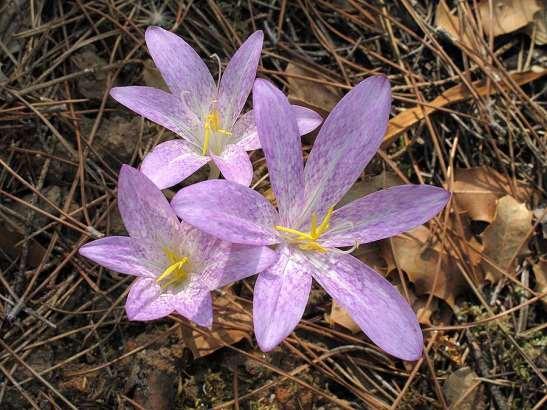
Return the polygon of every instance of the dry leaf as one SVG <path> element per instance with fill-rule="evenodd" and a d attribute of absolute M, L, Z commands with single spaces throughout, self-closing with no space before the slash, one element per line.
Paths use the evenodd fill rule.
<path fill-rule="evenodd" d="M 536 34 L 536 44 L 544 44 L 545 38 L 545 7 L 541 0 L 492 0 L 492 9 L 490 9 L 490 0 L 484 0 L 479 5 L 477 10 L 481 25 L 485 36 L 489 36 L 491 32 L 494 37 L 512 32 L 526 27 L 531 36 L 535 28 Z M 445 33 L 452 41 L 461 43 L 467 47 L 473 49 L 480 47 L 473 39 L 467 26 L 471 23 L 462 20 L 456 15 L 450 12 L 445 0 L 441 0 L 437 6 L 435 14 L 435 25 L 437 29 Z"/>
<path fill-rule="evenodd" d="M 463 367 L 450 374 L 444 385 L 444 391 L 451 409 L 458 410 L 480 410 L 486 408 L 482 387 L 477 375 L 470 367 Z"/>
<path fill-rule="evenodd" d="M 471 98 L 472 96 L 465 85 L 459 84 L 447 90 L 426 105 L 413 107 L 405 110 L 401 112 L 389 121 L 388 128 L 381 147 L 385 147 L 392 143 L 394 139 L 426 116 L 445 106 Z M 523 85 L 533 81 L 542 77 L 547 73 L 546 69 L 537 70 L 511 74 L 512 81 L 519 85 Z M 497 93 L 497 88 L 492 86 L 488 87 L 481 81 L 477 81 L 472 83 L 475 93 L 481 96 Z M 499 87 L 504 90 L 507 88 L 504 84 L 500 83 Z"/>
<path fill-rule="evenodd" d="M 491 29 L 494 37 L 515 31 L 525 27 L 534 22 L 536 14 L 540 14 L 544 9 L 538 0 L 492 0 L 492 14 L 490 11 L 489 1 L 482 1 L 479 5 L 478 10 L 482 26 L 487 35 Z"/>
<path fill-rule="evenodd" d="M 542 293 L 547 291 L 547 259 L 540 259 L 539 262 L 533 265 L 532 270 L 534 274 L 536 283 L 535 289 L 538 293 Z M 542 300 L 542 302 L 547 309 L 547 295 Z"/>
<path fill-rule="evenodd" d="M 382 242 L 382 253 L 388 264 L 389 271 L 399 268 L 408 274 L 409 279 L 414 285 L 418 296 L 428 294 L 433 291 L 433 295 L 445 301 L 453 308 L 456 296 L 466 288 L 466 283 L 457 268 L 455 258 L 445 252 L 442 253 L 442 262 L 437 272 L 438 261 L 440 254 L 440 245 L 426 226 L 422 225 L 405 233 Z M 433 290 L 436 272 L 438 276 L 436 285 Z"/>
<path fill-rule="evenodd" d="M 465 27 L 457 16 L 451 13 L 449 8 L 445 1 L 446 0 L 441 0 L 438 4 L 435 13 L 435 27 L 443 32 L 454 41 L 459 41 L 468 47 L 472 47 L 473 42 L 469 35 L 469 31 L 465 30 Z"/>
<path fill-rule="evenodd" d="M 245 309 L 235 301 L 233 296 L 229 291 L 224 294 L 215 297 L 214 302 L 215 310 L 214 321 L 212 330 L 202 329 L 203 333 L 191 330 L 186 327 L 183 331 L 183 337 L 185 344 L 192 352 L 194 358 L 198 358 L 206 356 L 221 348 L 225 345 L 233 345 L 246 337 L 250 337 L 252 326 L 250 315 L 243 312 Z"/>
<path fill-rule="evenodd" d="M 319 76 L 314 71 L 302 68 L 290 62 L 285 70 L 289 87 L 288 97 L 295 103 L 308 106 L 313 109 L 320 110 L 323 114 L 331 111 L 341 97 L 339 90 L 334 87 L 305 79 L 306 77 L 316 79 L 327 80 Z"/>
<path fill-rule="evenodd" d="M 478 220 L 491 223 L 494 218 L 497 204 L 497 199 L 508 194 L 512 194 L 511 187 L 511 179 L 489 167 L 485 166 L 476 168 L 462 169 L 456 169 L 454 173 L 454 182 L 452 187 L 452 191 L 459 211 L 466 212 L 472 220 Z M 524 202 L 528 201 L 532 191 L 524 186 L 524 184 L 518 183 L 514 193 L 517 198 Z"/>
<path fill-rule="evenodd" d="M 481 235 L 484 243 L 484 255 L 498 267 L 513 275 L 516 256 L 520 255 L 525 249 L 523 242 L 529 233 L 532 222 L 532 212 L 527 209 L 525 204 L 519 202 L 511 196 L 507 195 L 498 200 L 497 205 L 495 218 L 492 222 Z M 486 274 L 486 279 L 492 282 L 496 282 L 503 277 L 502 273 L 489 263 L 483 260 L 481 264 Z"/>
<path fill-rule="evenodd" d="M 547 44 L 547 11 L 544 6 L 540 11 L 535 14 L 534 23 L 530 25 L 527 29 L 528 32 L 533 39 L 535 44 L 542 46 Z"/>

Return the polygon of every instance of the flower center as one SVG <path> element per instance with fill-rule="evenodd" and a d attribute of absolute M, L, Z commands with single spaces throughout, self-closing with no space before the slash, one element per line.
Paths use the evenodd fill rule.
<path fill-rule="evenodd" d="M 209 149 L 210 142 L 212 137 L 213 133 L 223 134 L 228 136 L 233 134 L 231 132 L 225 129 L 221 128 L 220 123 L 220 114 L 218 110 L 214 109 L 207 114 L 205 119 L 204 132 L 204 137 L 202 149 L 202 155 L 205 155 Z"/>
<path fill-rule="evenodd" d="M 312 212 L 311 219 L 311 226 L 309 232 L 304 232 L 294 229 L 276 225 L 275 229 L 283 233 L 287 234 L 287 241 L 296 245 L 299 249 L 307 251 L 314 251 L 322 253 L 327 252 L 327 249 L 320 245 L 317 241 L 329 228 L 329 224 L 333 211 L 333 207 L 330 207 L 325 216 L 319 225 L 317 223 L 317 214 Z"/>
<path fill-rule="evenodd" d="M 181 257 L 167 248 L 164 248 L 164 252 L 166 256 L 169 261 L 169 266 L 165 269 L 161 275 L 156 278 L 156 282 L 160 285 L 162 290 L 163 290 L 171 286 L 177 287 L 185 282 L 188 278 L 189 274 L 183 267 L 188 263 L 188 257 Z"/>

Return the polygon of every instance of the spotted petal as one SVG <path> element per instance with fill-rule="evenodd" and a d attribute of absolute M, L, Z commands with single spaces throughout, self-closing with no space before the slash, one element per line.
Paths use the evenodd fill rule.
<path fill-rule="evenodd" d="M 165 142 L 158 145 L 148 154 L 144 158 L 140 170 L 160 189 L 168 188 L 182 181 L 192 174 L 208 162 L 209 158 L 198 154 L 194 148 L 185 141 L 179 139 Z"/>
<path fill-rule="evenodd" d="M 267 162 L 270 182 L 276 198 L 282 226 L 291 226 L 292 216 L 297 213 L 302 205 L 303 193 L 303 162 L 300 138 L 295 116 L 286 96 L 270 82 L 260 79 L 255 81 L 253 92 L 254 113 L 259 137 Z"/>
<path fill-rule="evenodd" d="M 403 185 L 382 190 L 358 199 L 335 211 L 330 222 L 331 230 L 322 237 L 322 245 L 328 247 L 341 247 L 370 242 L 393 236 L 411 229 L 424 223 L 439 213 L 448 201 L 450 194 L 442 188 L 425 185 Z"/>
<path fill-rule="evenodd" d="M 248 155 L 244 149 L 237 145 L 229 143 L 220 155 L 211 154 L 213 160 L 226 180 L 235 182 L 245 186 L 249 186 L 253 177 L 253 170 L 251 162 Z"/>
<path fill-rule="evenodd" d="M 421 357 L 423 346 L 423 337 L 415 314 L 410 306 L 393 285 L 372 269 L 351 255 L 331 253 L 314 253 L 309 260 L 315 267 L 313 276 L 338 304 L 344 308 L 369 338 L 382 349 L 394 356 L 406 360 L 416 360 Z"/>
<path fill-rule="evenodd" d="M 215 83 L 206 65 L 193 48 L 180 37 L 159 27 L 149 27 L 146 31 L 145 36 L 146 44 L 153 59 L 163 78 L 174 96 L 183 101 L 200 119 L 204 115 L 216 93 Z"/>
<path fill-rule="evenodd" d="M 139 171 L 127 165 L 123 165 L 118 179 L 118 206 L 124 225 L 132 238 L 153 242 L 156 241 L 158 245 L 170 243 L 174 233 L 179 231 L 179 220 L 165 197 L 152 181 Z"/>
<path fill-rule="evenodd" d="M 125 236 L 110 236 L 93 241 L 86 244 L 79 249 L 79 253 L 83 256 L 106 268 L 116 272 L 138 276 L 154 276 L 154 273 L 146 263 L 150 255 L 140 246 L 136 240 Z"/>
<path fill-rule="evenodd" d="M 115 100 L 142 116 L 168 129 L 186 139 L 190 141 L 194 139 L 193 134 L 199 123 L 198 119 L 194 113 L 188 109 L 180 99 L 173 95 L 159 89 L 143 86 L 129 86 L 127 87 L 116 87 L 111 89 L 110 94 Z"/>
<path fill-rule="evenodd" d="M 223 241 L 222 245 L 217 245 L 217 252 L 210 258 L 214 261 L 220 263 L 215 263 L 207 271 L 201 281 L 210 289 L 214 290 L 263 271 L 276 262 L 279 254 L 265 246 L 255 246 L 232 244 Z"/>
<path fill-rule="evenodd" d="M 218 238 L 235 243 L 254 245 L 270 245 L 280 242 L 274 229 L 279 220 L 277 213 L 271 204 L 259 193 L 249 188 L 234 182 L 223 180 L 208 180 L 183 188 L 176 194 L 171 203 L 178 216 L 186 222 Z"/>
<path fill-rule="evenodd" d="M 259 347 L 264 351 L 269 351 L 273 349 L 292 332 L 300 320 L 304 312 L 311 288 L 312 278 L 309 270 L 309 266 L 299 253 L 287 247 L 282 247 L 279 252 L 279 259 L 277 263 L 259 275 L 254 288 L 253 305 L 253 320 L 255 333 Z"/>
<path fill-rule="evenodd" d="M 253 111 L 251 110 L 239 118 L 234 125 L 233 134 L 237 139 L 235 143 L 247 151 L 255 150 L 261 148 L 260 142 L 258 135 Z M 298 130 L 300 135 L 306 135 L 315 129 L 321 124 L 322 120 L 321 116 L 314 111 L 305 107 L 294 105 L 291 106 L 296 119 Z"/>
<path fill-rule="evenodd" d="M 218 106 L 221 113 L 221 117 L 226 128 L 231 128 L 241 111 L 250 93 L 254 81 L 262 47 L 263 39 L 263 33 L 259 30 L 252 34 L 241 46 L 233 56 L 228 65 L 221 79 L 219 87 Z"/>
<path fill-rule="evenodd" d="M 335 205 L 356 180 L 379 147 L 386 130 L 391 103 L 391 94 L 389 82 L 384 76 L 374 76 L 363 81 L 350 91 L 334 108 L 325 121 L 320 131 L 307 161 L 304 173 L 305 185 L 305 204 L 300 221 L 309 220 L 311 213 L 315 212 L 319 217 L 323 217 L 329 208 Z"/>

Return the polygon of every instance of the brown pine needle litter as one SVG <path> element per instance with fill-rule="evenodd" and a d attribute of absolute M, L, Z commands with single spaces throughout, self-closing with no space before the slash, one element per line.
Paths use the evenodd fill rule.
<path fill-rule="evenodd" d="M 547 222 L 544 178 L 547 159 L 545 128 L 545 3 L 538 0 L 429 1 L 351 0 L 241 0 L 237 1 L 7 0 L 0 7 L 0 409 L 38 408 L 202 409 L 420 409 L 541 409 L 546 399 Z M 215 320 L 212 330 L 201 328 L 175 315 L 153 322 L 129 322 L 122 308 L 131 279 L 102 268 L 77 255 L 78 248 L 90 240 L 125 233 L 116 204 L 116 180 L 122 163 L 138 166 L 146 153 L 159 143 L 173 138 L 170 132 L 133 114 L 109 97 L 110 88 L 117 85 L 165 86 L 147 52 L 143 34 L 149 25 L 158 25 L 185 38 L 207 62 L 213 73 L 223 70 L 228 59 L 250 33 L 260 28 L 266 34 L 258 77 L 268 77 L 284 88 L 293 103 L 307 106 L 325 115 L 356 83 L 373 74 L 385 74 L 392 84 L 394 101 L 389 126 L 382 149 L 344 199 L 348 202 L 379 189 L 410 182 L 442 186 L 454 193 L 446 210 L 433 221 L 396 237 L 360 246 L 353 254 L 386 276 L 398 288 L 416 311 L 424 332 L 424 356 L 418 362 L 402 362 L 380 351 L 361 333 L 346 313 L 315 285 L 299 328 L 270 354 L 259 351 L 252 333 L 252 277 L 214 294 Z M 272 200 L 263 153 L 258 149 L 251 157 L 255 171 L 252 186 Z M 203 169 L 165 195 L 170 199 L 178 188 L 208 178 Z M 313 144 L 315 133 L 303 137 L 306 157 Z"/>

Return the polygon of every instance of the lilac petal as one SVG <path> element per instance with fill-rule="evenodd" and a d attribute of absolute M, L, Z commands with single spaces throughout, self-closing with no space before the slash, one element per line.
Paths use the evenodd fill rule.
<path fill-rule="evenodd" d="M 224 123 L 227 128 L 231 128 L 234 123 L 241 112 L 250 93 L 255 78 L 263 41 L 263 35 L 262 31 L 256 31 L 245 41 L 232 57 L 221 79 L 219 88 L 218 105 Z"/>
<path fill-rule="evenodd" d="M 304 173 L 305 181 L 305 194 L 306 206 L 302 216 L 303 220 L 308 220 L 311 213 L 315 212 L 320 219 L 325 215 L 328 209 L 336 204 L 355 181 L 361 173 L 366 165 L 378 149 L 386 130 L 391 103 L 391 93 L 388 78 L 381 76 L 374 76 L 363 81 L 350 91 L 334 108 L 325 121 L 320 131 L 307 161 Z"/>
<path fill-rule="evenodd" d="M 423 337 L 415 314 L 410 306 L 393 285 L 372 269 L 351 255 L 332 253 L 314 253 L 310 258 L 310 262 L 315 266 L 314 277 L 319 283 L 333 298 L 336 302 L 342 306 L 370 339 L 382 349 L 394 356 L 406 360 L 416 360 L 421 357 L 423 345 Z"/>
<path fill-rule="evenodd" d="M 213 320 L 213 311 L 211 295 L 209 289 L 196 280 L 191 282 L 185 286 L 184 290 L 173 295 L 170 302 L 177 312 L 184 317 L 201 326 L 211 328 Z"/>
<path fill-rule="evenodd" d="M 263 271 L 277 261 L 278 253 L 265 246 L 254 246 L 234 244 L 223 242 L 227 246 L 221 246 L 217 247 L 217 253 L 212 257 L 216 260 L 221 262 L 205 273 L 202 281 L 210 290 L 214 290 Z"/>
<path fill-rule="evenodd" d="M 152 242 L 157 241 L 159 248 L 163 244 L 170 243 L 173 232 L 179 231 L 179 221 L 168 201 L 152 181 L 139 171 L 127 165 L 123 165 L 119 175 L 118 186 L 118 207 L 125 226 L 130 236 L 136 239 L 148 240 Z"/>
<path fill-rule="evenodd" d="M 286 96 L 270 82 L 259 79 L 255 81 L 253 92 L 253 104 L 259 138 L 266 158 L 271 186 L 275 194 L 281 219 L 281 225 L 291 226 L 292 216 L 297 213 L 302 205 L 303 193 L 303 162 L 300 138 L 296 121 L 293 111 Z"/>
<path fill-rule="evenodd" d="M 244 149 L 234 144 L 229 144 L 219 156 L 211 154 L 213 160 L 226 180 L 235 182 L 245 186 L 249 186 L 253 177 L 253 168 L 248 155 Z"/>
<path fill-rule="evenodd" d="M 193 130 L 198 127 L 199 123 L 198 119 L 195 114 L 188 109 L 178 98 L 162 90 L 150 87 L 140 86 L 130 86 L 126 87 L 116 87 L 111 89 L 110 94 L 114 99 L 123 105 L 149 120 L 154 122 L 189 140 L 193 139 Z"/>
<path fill-rule="evenodd" d="M 332 228 L 322 237 L 321 245 L 328 247 L 350 246 L 374 241 L 389 237 L 411 229 L 424 223 L 440 212 L 446 204 L 451 194 L 441 188 L 425 185 L 401 185 L 376 192 L 354 201 L 335 211 L 332 216 L 330 223 Z"/>
<path fill-rule="evenodd" d="M 254 245 L 269 245 L 278 243 L 278 239 L 273 227 L 277 224 L 278 216 L 272 205 L 259 193 L 240 184 L 224 180 L 208 180 L 184 188 L 175 195 L 171 204 L 176 213 L 186 222 L 218 238 L 235 243 Z"/>
<path fill-rule="evenodd" d="M 171 303 L 172 295 L 168 293 L 161 293 L 161 289 L 154 279 L 150 278 L 139 278 L 133 282 L 128 295 L 125 307 L 127 315 L 130 320 L 147 321 L 161 318 L 172 313 L 175 309 Z"/>
<path fill-rule="evenodd" d="M 199 116 L 203 115 L 216 94 L 216 88 L 215 83 L 206 65 L 193 48 L 177 35 L 158 27 L 150 27 L 146 30 L 145 38 L 148 49 L 156 65 L 173 95 L 185 102 L 190 109 Z"/>
<path fill-rule="evenodd" d="M 79 253 L 83 256 L 104 267 L 113 271 L 130 275 L 141 276 L 154 276 L 154 272 L 150 270 L 146 263 L 150 255 L 145 252 L 138 244 L 136 240 L 125 236 L 111 236 L 99 239 L 86 244 L 79 249 Z"/>
<path fill-rule="evenodd" d="M 323 119 L 319 114 L 312 110 L 308 108 L 296 105 L 292 105 L 292 109 L 296 119 L 299 132 L 300 135 L 305 135 L 311 132 L 317 128 L 321 123 Z"/>
<path fill-rule="evenodd" d="M 304 312 L 311 288 L 312 278 L 309 266 L 298 252 L 291 251 L 288 247 L 283 247 L 280 251 L 279 259 L 277 263 L 259 275 L 254 288 L 253 305 L 253 320 L 255 333 L 258 344 L 262 351 L 271 351 L 292 332 L 300 320 Z"/>
<path fill-rule="evenodd" d="M 158 145 L 149 153 L 145 157 L 141 165 L 140 170 L 160 189 L 168 188 L 182 181 L 192 174 L 209 161 L 209 158 L 196 153 L 192 146 L 185 141 L 177 139 L 165 142 Z"/>
<path fill-rule="evenodd" d="M 236 144 L 248 151 L 259 149 L 261 148 L 260 142 L 257 131 L 253 111 L 251 110 L 239 118 L 236 122 L 233 129 L 233 133 L 237 140 Z M 317 128 L 321 124 L 322 120 L 321 116 L 312 110 L 307 108 L 295 105 L 291 105 L 293 112 L 296 117 L 297 124 L 300 135 L 305 135 Z"/>

